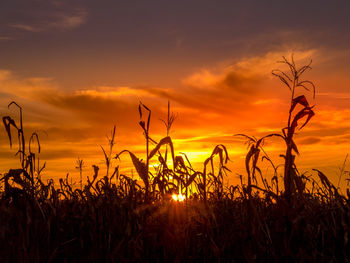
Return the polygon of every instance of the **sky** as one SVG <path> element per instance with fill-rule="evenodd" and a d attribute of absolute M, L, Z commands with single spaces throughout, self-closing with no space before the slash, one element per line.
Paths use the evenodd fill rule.
<path fill-rule="evenodd" d="M 102 147 L 107 148 L 112 128 L 116 124 L 116 143 L 113 150 L 114 154 L 124 149 L 132 150 L 140 158 L 145 159 L 145 144 L 139 121 L 138 105 L 140 100 L 152 110 L 150 134 L 157 142 L 167 134 L 162 120 L 166 119 L 168 100 L 176 117 L 170 134 L 174 142 L 176 155 L 185 152 L 198 169 L 202 169 L 203 163 L 217 144 L 223 144 L 228 148 L 232 173 L 228 175 L 228 183 L 238 183 L 237 174 L 244 174 L 244 159 L 248 150 L 244 140 L 234 135 L 242 133 L 259 138 L 270 133 L 281 133 L 282 128 L 286 127 L 291 93 L 271 72 L 275 69 L 287 70 L 280 62 L 284 56 L 290 60 L 292 55 L 299 67 L 311 62 L 312 70 L 305 72 L 305 79 L 313 81 L 316 87 L 316 97 L 304 90 L 299 90 L 314 107 L 315 116 L 295 137 L 300 153 L 296 161 L 300 171 L 305 172 L 317 168 L 326 173 L 334 184 L 338 184 L 340 171 L 350 147 L 350 66 L 349 1 L 225 1 L 125 1 L 11 0 L 0 3 L 0 115 L 18 119 L 18 110 L 14 107 L 6 107 L 13 100 L 23 107 L 24 129 L 28 141 L 30 134 L 37 131 L 42 148 L 40 159 L 47 164 L 42 176 L 57 179 L 69 173 L 75 181 L 77 177 L 76 158 L 85 160 L 84 176 L 92 174 L 92 164 L 104 167 Z M 2 128 L 0 132 L 0 174 L 19 165 L 15 152 L 17 146 L 9 147 L 6 131 Z M 267 139 L 264 146 L 276 165 L 284 162 L 279 155 L 285 152 L 284 143 L 277 139 Z M 127 158 L 120 161 L 114 160 L 113 165 L 120 165 L 127 174 L 131 169 Z M 346 175 L 342 175 L 341 184 L 345 184 Z M 262 165 L 268 173 L 268 165 Z"/>

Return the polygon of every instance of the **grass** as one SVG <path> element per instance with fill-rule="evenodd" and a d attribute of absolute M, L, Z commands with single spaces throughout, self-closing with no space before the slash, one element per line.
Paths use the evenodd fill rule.
<path fill-rule="evenodd" d="M 310 68 L 310 64 L 298 69 L 293 60 L 283 59 L 282 63 L 288 66 L 290 72 L 272 71 L 291 91 L 291 100 L 287 124 L 280 134 L 269 134 L 259 139 L 243 134 L 237 134 L 246 140 L 249 146 L 246 158 L 247 185 L 243 182 L 241 174 L 241 185 L 224 186 L 223 182 L 226 175 L 231 172 L 226 166 L 229 159 L 226 147 L 221 144 L 217 145 L 210 156 L 203 163 L 203 170 L 196 170 L 185 154 L 176 156 L 169 130 L 177 116 L 171 112 L 169 103 L 167 120 L 163 121 L 167 129 L 166 136 L 158 142 L 152 139 L 150 132 L 151 110 L 141 102 L 139 106 L 140 125 L 145 137 L 146 161 L 141 160 L 132 152 L 126 149 L 116 154 L 112 153 L 115 142 L 115 126 L 109 139 L 109 149 L 101 148 L 105 159 L 106 175 L 99 175 L 99 166 L 94 166 L 92 175 L 85 186 L 81 184 L 83 161 L 78 158 L 76 167 L 80 172 L 80 183 L 78 189 L 72 185 L 68 177 L 60 179 L 58 187 L 52 181 L 42 182 L 40 173 L 46 165 L 40 165 L 40 142 L 36 133 L 32 134 L 26 146 L 22 120 L 22 108 L 13 101 L 8 107 L 18 107 L 20 116 L 19 126 L 9 115 L 2 118 L 12 146 L 11 128 L 16 131 L 18 138 L 20 169 L 11 169 L 1 177 L 0 213 L 0 256 L 3 262 L 349 262 L 350 204 L 350 191 L 344 197 L 321 170 L 313 169 L 319 180 L 299 173 L 294 161 L 299 151 L 293 139 L 296 128 L 302 129 L 315 114 L 305 95 L 295 97 L 295 90 L 301 88 L 314 91 L 314 84 L 300 77 Z M 263 147 L 265 141 L 272 137 L 280 137 L 286 146 L 283 169 L 283 185 L 279 182 L 280 170 L 271 160 Z M 119 172 L 119 166 L 113 167 L 112 160 L 128 154 L 142 182 L 138 181 Z M 268 161 L 275 173 L 271 181 L 266 180 L 258 165 L 264 160 Z M 150 170 L 150 162 L 158 161 L 157 170 Z M 183 202 L 172 199 L 173 195 L 184 198 Z M 304 125 L 298 124 L 303 118 Z"/>

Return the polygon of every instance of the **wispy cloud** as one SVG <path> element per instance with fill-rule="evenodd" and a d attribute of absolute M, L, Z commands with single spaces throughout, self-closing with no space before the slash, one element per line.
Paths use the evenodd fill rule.
<path fill-rule="evenodd" d="M 56 20 L 53 21 L 49 23 L 48 28 L 57 28 L 62 30 L 66 30 L 73 29 L 80 26 L 86 22 L 88 17 L 88 13 L 86 10 L 82 9 L 78 9 L 74 11 L 76 12 L 68 13 L 58 13 L 56 16 Z"/>
<path fill-rule="evenodd" d="M 44 30 L 44 28 L 39 26 L 30 25 L 28 24 L 29 25 L 23 24 L 12 24 L 11 27 L 13 27 L 13 28 L 25 31 L 32 32 L 39 32 Z"/>
<path fill-rule="evenodd" d="M 8 36 L 0 36 L 0 41 L 5 41 L 14 40 L 14 37 Z"/>
<path fill-rule="evenodd" d="M 17 29 L 22 31 L 33 32 L 39 32 L 46 31 L 54 29 L 62 30 L 63 31 L 73 29 L 82 25 L 87 21 L 88 13 L 85 9 L 78 9 L 76 10 L 70 11 L 66 13 L 61 11 L 59 12 L 54 12 L 51 17 L 47 18 L 38 19 L 34 19 L 25 23 L 20 22 L 12 24 L 11 25 L 12 28 Z"/>

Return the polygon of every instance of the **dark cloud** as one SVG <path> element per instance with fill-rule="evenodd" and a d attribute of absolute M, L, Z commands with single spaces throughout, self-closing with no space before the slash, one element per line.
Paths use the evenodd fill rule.
<path fill-rule="evenodd" d="M 189 143 L 191 144 L 195 144 L 197 148 L 201 148 L 201 144 L 203 145 L 206 144 L 210 146 L 205 148 L 211 148 L 219 144 L 229 145 L 230 144 L 239 144 L 243 141 L 238 139 L 233 135 L 206 135 L 197 137 L 193 137 L 193 133 L 187 138 L 182 138 L 185 136 L 181 136 L 181 139 L 176 140 L 176 143 L 183 144 Z"/>
<path fill-rule="evenodd" d="M 138 97 L 133 94 L 113 95 L 114 92 L 118 93 L 120 89 L 116 88 L 109 92 L 96 92 L 92 91 L 71 93 L 63 93 L 57 94 L 53 92 L 48 92 L 37 97 L 40 102 L 51 106 L 66 112 L 64 116 L 60 117 L 57 121 L 62 123 L 63 127 L 54 127 L 50 128 L 50 132 L 59 137 L 66 136 L 65 140 L 75 141 L 74 140 L 80 141 L 90 138 L 104 138 L 116 124 L 118 133 L 126 133 L 129 138 L 123 138 L 132 141 L 136 134 L 142 134 L 142 130 L 139 126 L 140 117 L 138 111 L 139 99 L 152 110 L 151 127 L 152 132 L 156 133 L 164 130 L 160 121 L 157 121 L 161 118 L 165 118 L 166 114 L 163 109 L 167 104 L 167 99 L 158 98 L 154 98 L 154 94 L 151 96 L 139 89 L 127 89 L 132 93 L 139 91 L 142 96 Z"/>
<path fill-rule="evenodd" d="M 330 137 L 334 137 L 341 136 L 345 134 L 350 134 L 350 128 L 349 126 L 341 127 L 328 127 L 323 125 L 316 122 L 317 123 L 312 124 L 313 128 L 314 129 L 304 129 L 301 131 L 305 136 Z M 309 126 L 311 125 L 310 123 Z"/>
<path fill-rule="evenodd" d="M 82 154 L 81 149 L 72 149 L 68 147 L 65 149 L 59 149 L 45 150 L 45 149 L 41 152 L 39 156 L 42 161 L 47 161 L 61 159 L 65 158 L 75 160 L 73 159 Z"/>
<path fill-rule="evenodd" d="M 65 94 L 61 95 L 51 94 L 42 99 L 46 102 L 58 108 L 61 108 L 69 110 L 75 113 L 79 116 L 83 118 L 87 119 L 93 123 L 101 123 L 113 121 L 119 121 L 123 123 L 127 123 L 130 118 L 130 115 L 136 115 L 131 113 L 137 112 L 137 101 L 130 103 L 126 101 L 111 98 L 107 98 L 100 96 L 95 96 L 83 94 Z"/>
<path fill-rule="evenodd" d="M 194 109 L 200 111 L 215 112 L 219 112 L 223 113 L 223 109 L 219 105 L 215 105 L 215 103 L 211 103 L 207 101 L 209 93 L 205 91 L 199 90 L 195 88 L 190 89 L 186 90 L 180 89 L 182 90 L 170 89 L 168 90 L 160 88 L 149 88 L 147 89 L 151 94 L 165 99 L 163 100 L 169 100 L 185 106 L 189 108 Z"/>
<path fill-rule="evenodd" d="M 183 83 L 189 87 L 186 91 L 181 90 L 181 94 L 185 94 L 184 102 L 188 102 L 188 107 L 196 107 L 195 100 L 199 109 L 216 112 L 220 114 L 228 114 L 234 111 L 238 112 L 253 101 L 253 99 L 259 97 L 259 89 L 262 82 L 260 77 L 254 73 L 246 74 L 241 71 L 234 69 L 224 70 L 218 74 L 206 73 L 205 74 L 199 73 L 189 77 Z"/>
<path fill-rule="evenodd" d="M 321 138 L 317 137 L 307 137 L 305 138 L 299 139 L 297 143 L 303 145 L 309 145 L 318 143 L 322 141 Z"/>
<path fill-rule="evenodd" d="M 256 76 L 247 77 L 242 74 L 235 71 L 229 71 L 217 85 L 220 90 L 222 87 L 227 89 L 232 90 L 237 93 L 245 95 L 250 95 L 250 93 L 256 93 L 256 89 L 254 89 L 255 85 L 261 82 L 261 78 L 259 78 Z"/>
<path fill-rule="evenodd" d="M 93 126 L 90 126 L 81 128 L 71 127 L 73 128 L 61 126 L 60 127 L 56 126 L 55 126 L 45 129 L 45 131 L 47 135 L 46 141 L 61 141 L 71 143 L 83 143 L 94 137 L 103 136 L 105 131 L 103 130 L 105 129 L 99 130 L 93 130 Z"/>

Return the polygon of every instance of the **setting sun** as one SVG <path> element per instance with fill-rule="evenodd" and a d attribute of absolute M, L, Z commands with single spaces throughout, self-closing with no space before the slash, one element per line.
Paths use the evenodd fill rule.
<path fill-rule="evenodd" d="M 176 201 L 181 202 L 185 200 L 186 198 L 184 194 L 183 196 L 180 192 L 180 194 L 176 195 L 178 194 L 173 194 L 172 197 L 173 200 Z"/>

